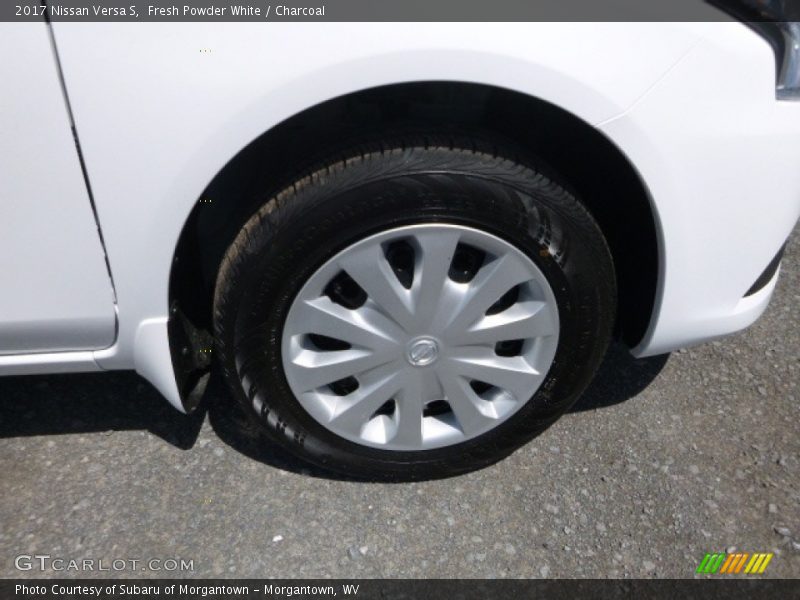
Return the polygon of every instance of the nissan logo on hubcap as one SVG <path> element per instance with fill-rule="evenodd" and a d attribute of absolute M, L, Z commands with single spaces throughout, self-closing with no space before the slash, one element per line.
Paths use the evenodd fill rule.
<path fill-rule="evenodd" d="M 411 365 L 420 367 L 429 365 L 437 359 L 439 354 L 439 346 L 435 339 L 425 337 L 416 339 L 409 343 L 406 355 L 408 361 Z"/>

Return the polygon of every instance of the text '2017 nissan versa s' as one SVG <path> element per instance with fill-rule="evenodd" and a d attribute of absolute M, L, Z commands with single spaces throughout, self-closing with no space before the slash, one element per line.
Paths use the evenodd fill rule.
<path fill-rule="evenodd" d="M 191 411 L 200 400 L 213 363 L 264 435 L 304 459 L 351 476 L 376 479 L 415 479 L 461 473 L 498 461 L 545 429 L 573 404 L 591 380 L 613 335 L 640 358 L 727 335 L 753 323 L 766 307 L 778 278 L 782 248 L 800 214 L 800 32 L 796 2 L 718 1 L 719 21 L 628 23 L 156 23 L 32 21 L 0 24 L 2 95 L 0 110 L 0 255 L 4 285 L 0 300 L 0 374 L 18 374 L 136 369 L 179 410 Z M 745 24 L 754 9 L 763 19 Z"/>

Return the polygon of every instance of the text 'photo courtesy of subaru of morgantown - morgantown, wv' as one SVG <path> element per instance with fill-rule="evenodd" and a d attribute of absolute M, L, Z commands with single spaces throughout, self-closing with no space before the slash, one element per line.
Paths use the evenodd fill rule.
<path fill-rule="evenodd" d="M 189 413 L 200 404 L 212 371 L 225 379 L 232 409 L 245 410 L 264 440 L 326 470 L 360 479 L 402 481 L 458 475 L 497 462 L 545 430 L 573 405 L 590 383 L 612 339 L 621 340 L 635 357 L 647 357 L 726 336 L 751 325 L 766 308 L 780 275 L 783 248 L 800 215 L 800 25 L 793 1 L 723 0 L 711 3 L 720 20 L 688 22 L 374 23 L 281 23 L 264 35 L 262 25 L 244 22 L 62 22 L 48 17 L 0 26 L 2 87 L 0 111 L 0 273 L 0 375 L 136 370 L 178 410 Z"/>

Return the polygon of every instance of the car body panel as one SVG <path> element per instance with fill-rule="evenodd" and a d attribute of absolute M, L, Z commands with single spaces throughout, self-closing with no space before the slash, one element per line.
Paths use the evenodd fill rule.
<path fill-rule="evenodd" d="M 631 160 L 648 186 L 658 220 L 661 268 L 657 304 L 647 334 L 634 350 L 636 356 L 653 355 L 724 336 L 750 325 L 766 308 L 778 275 L 759 291 L 746 296 L 749 289 L 785 243 L 800 215 L 800 103 L 775 101 L 774 71 L 764 67 L 774 60 L 769 44 L 740 24 L 720 24 L 627 112 L 598 126 Z M 728 65 L 737 65 L 734 73 Z"/>
<path fill-rule="evenodd" d="M 0 52 L 5 57 L 0 64 L 0 75 L 4 88 L 0 98 L 0 206 L 4 214 L 0 222 L 0 272 L 3 278 L 0 296 L 0 356 L 100 349 L 111 346 L 115 342 L 116 318 L 113 291 L 96 222 L 84 180 L 47 28 L 44 23 L 0 23 Z"/>

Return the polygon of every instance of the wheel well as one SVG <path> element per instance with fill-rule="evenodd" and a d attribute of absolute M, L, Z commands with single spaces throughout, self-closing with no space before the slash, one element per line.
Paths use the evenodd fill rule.
<path fill-rule="evenodd" d="M 575 116 L 545 101 L 509 90 L 477 84 L 448 82 L 423 82 L 383 86 L 335 98 L 301 112 L 261 135 L 229 161 L 210 183 L 186 221 L 176 251 L 170 282 L 171 308 L 200 331 L 211 331 L 213 292 L 217 271 L 226 250 L 244 223 L 267 197 L 291 183 L 298 172 L 334 151 L 343 141 L 398 128 L 446 130 L 453 132 L 478 131 L 501 136 L 540 158 L 572 186 L 599 224 L 611 248 L 620 293 L 616 334 L 633 347 L 645 333 L 655 302 L 658 267 L 658 248 L 655 221 L 646 189 L 632 165 L 605 136 Z"/>

